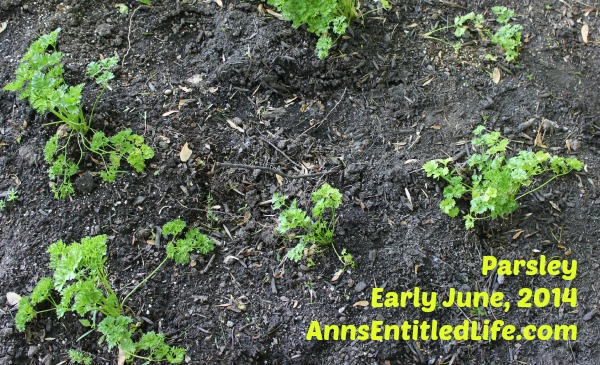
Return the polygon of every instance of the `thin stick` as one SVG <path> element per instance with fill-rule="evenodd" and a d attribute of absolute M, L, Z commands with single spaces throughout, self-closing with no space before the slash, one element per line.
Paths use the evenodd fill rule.
<path fill-rule="evenodd" d="M 128 43 L 128 47 L 126 52 L 123 57 L 121 67 L 124 67 L 124 63 L 127 56 L 130 51 L 131 47 L 131 43 L 130 36 L 131 34 L 132 20 L 135 13 L 142 5 L 136 7 L 131 14 L 129 21 L 128 33 L 127 37 Z"/>
<path fill-rule="evenodd" d="M 238 168 L 252 170 L 256 170 L 254 169 L 270 172 L 274 174 L 279 175 L 286 178 L 293 179 L 299 179 L 322 176 L 334 172 L 332 171 L 328 171 L 319 173 L 299 175 L 290 175 L 283 172 L 277 169 L 261 166 L 257 166 L 241 164 L 235 164 L 229 163 L 223 162 L 225 163 L 217 163 L 217 166 L 222 167 Z"/>
<path fill-rule="evenodd" d="M 345 88 L 342 95 L 338 101 L 333 107 L 322 120 L 307 129 L 299 135 L 297 136 L 299 137 L 305 134 L 312 129 L 318 127 L 325 122 L 332 112 L 333 112 L 343 99 L 345 95 L 347 89 Z"/>

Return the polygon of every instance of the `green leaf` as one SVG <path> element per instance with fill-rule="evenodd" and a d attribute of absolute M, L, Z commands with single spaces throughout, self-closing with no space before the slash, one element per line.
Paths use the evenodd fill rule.
<path fill-rule="evenodd" d="M 498 22 L 502 24 L 505 24 L 509 22 L 514 15 L 514 11 L 511 10 L 506 7 L 502 6 L 496 6 L 492 7 L 492 12 L 498 16 L 496 20 Z"/>
<path fill-rule="evenodd" d="M 280 194 L 276 192 L 273 194 L 272 201 L 272 207 L 274 210 L 278 210 L 285 206 L 285 202 L 287 198 L 287 196 L 285 195 L 280 195 Z"/>
<path fill-rule="evenodd" d="M 332 187 L 328 184 L 323 184 L 317 191 L 313 192 L 312 197 L 314 204 L 312 212 L 313 217 L 318 218 L 322 217 L 323 214 L 326 209 L 334 209 L 334 210 L 340 206 L 342 202 L 342 196 L 340 192 L 336 189 Z"/>
<path fill-rule="evenodd" d="M 81 351 L 73 350 L 75 349 L 70 349 L 69 352 L 69 357 L 73 363 L 77 364 L 90 365 L 92 364 L 92 357 L 88 354 Z"/>
<path fill-rule="evenodd" d="M 97 327 L 98 331 L 102 333 L 110 351 L 115 347 L 119 347 L 127 354 L 131 354 L 135 353 L 135 345 L 131 338 L 131 333 L 129 330 L 129 325 L 134 321 L 129 317 L 121 315 L 117 317 L 106 317 Z"/>
<path fill-rule="evenodd" d="M 17 313 L 15 317 L 15 327 L 22 333 L 25 329 L 26 325 L 34 319 L 37 314 L 37 312 L 32 305 L 28 296 L 23 296 L 19 301 Z"/>
<path fill-rule="evenodd" d="M 190 253 L 195 250 L 203 254 L 208 254 L 214 250 L 214 242 L 207 236 L 199 232 L 197 228 L 191 228 L 186 234 L 184 239 L 180 239 L 174 242 L 170 242 L 166 247 L 167 257 L 172 259 L 179 264 L 188 264 L 190 260 Z"/>
<path fill-rule="evenodd" d="M 32 305 L 38 304 L 44 301 L 50 297 L 51 291 L 53 289 L 54 285 L 52 278 L 44 277 L 37 283 L 32 292 L 30 296 L 30 300 Z"/>
<path fill-rule="evenodd" d="M 304 255 L 304 249 L 306 248 L 306 244 L 304 243 L 298 243 L 298 244 L 287 252 L 287 257 L 291 260 L 295 262 L 300 262 Z"/>
<path fill-rule="evenodd" d="M 89 354 L 77 350 L 71 349 L 69 349 L 68 353 L 71 361 L 76 364 L 91 365 L 93 360 Z"/>
<path fill-rule="evenodd" d="M 174 220 L 164 224 L 162 228 L 162 233 L 166 236 L 172 235 L 175 236 L 182 232 L 185 227 L 186 227 L 186 223 L 182 220 L 180 219 L 176 219 Z"/>

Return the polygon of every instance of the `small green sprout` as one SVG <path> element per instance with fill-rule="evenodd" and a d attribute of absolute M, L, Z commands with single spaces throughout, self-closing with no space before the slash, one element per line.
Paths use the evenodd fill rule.
<path fill-rule="evenodd" d="M 285 203 L 288 197 L 277 193 L 274 194 L 272 200 L 273 209 L 278 210 L 284 208 L 281 212 L 278 219 L 278 226 L 274 229 L 288 239 L 298 239 L 300 242 L 287 253 L 287 257 L 295 262 L 299 262 L 302 258 L 307 257 L 307 252 L 314 252 L 313 245 L 332 245 L 336 254 L 344 266 L 353 266 L 352 256 L 343 251 L 341 255 L 337 253 L 333 240 L 336 221 L 335 213 L 337 208 L 342 204 L 342 196 L 338 189 L 333 188 L 328 184 L 323 184 L 319 189 L 312 194 L 313 207 L 310 215 L 304 210 L 297 206 L 297 200 L 293 200 L 289 207 Z"/>
<path fill-rule="evenodd" d="M 540 189 L 553 180 L 574 171 L 579 171 L 583 169 L 584 163 L 575 158 L 568 158 L 553 156 L 543 151 L 534 152 L 522 150 L 515 156 L 507 158 L 506 154 L 510 141 L 494 131 L 483 133 L 486 127 L 478 126 L 474 131 L 473 145 L 481 151 L 471 155 L 467 162 L 467 167 L 463 168 L 453 165 L 452 158 L 432 160 L 422 166 L 428 177 L 432 177 L 437 180 L 442 179 L 448 183 L 443 192 L 444 199 L 440 202 L 440 207 L 443 212 L 451 217 L 457 217 L 460 211 L 456 200 L 466 197 L 470 202 L 469 212 L 463 216 L 466 229 L 473 228 L 476 220 L 496 218 L 502 218 L 515 211 L 519 205 L 517 201 L 527 195 Z M 519 194 L 522 187 L 528 187 L 534 184 L 534 177 L 550 172 L 554 175 L 544 182 L 524 193 Z"/>
<path fill-rule="evenodd" d="M 12 202 L 18 200 L 19 197 L 16 189 L 12 188 L 10 188 L 7 193 L 7 197 L 6 198 L 7 202 Z"/>

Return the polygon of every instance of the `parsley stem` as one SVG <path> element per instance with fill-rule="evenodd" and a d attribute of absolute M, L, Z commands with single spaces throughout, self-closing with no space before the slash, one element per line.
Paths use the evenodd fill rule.
<path fill-rule="evenodd" d="M 161 267 L 165 264 L 168 259 L 168 257 L 166 257 L 150 274 L 128 293 L 121 303 L 123 307 L 128 298 L 135 292 L 152 277 L 159 271 Z"/>
<path fill-rule="evenodd" d="M 552 181 L 557 178 L 565 175 L 571 172 L 572 170 L 571 168 L 570 170 L 564 173 L 560 174 L 558 174 L 549 179 L 545 182 L 536 188 L 529 191 L 515 198 L 515 200 L 517 200 L 523 197 L 540 189 Z"/>

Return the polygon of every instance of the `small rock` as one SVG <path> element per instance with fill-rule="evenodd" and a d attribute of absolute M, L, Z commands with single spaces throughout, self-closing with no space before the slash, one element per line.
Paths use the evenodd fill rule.
<path fill-rule="evenodd" d="M 95 30 L 97 34 L 103 37 L 109 37 L 111 34 L 113 28 L 114 27 L 106 23 L 104 23 L 99 25 L 98 25 Z"/>
<path fill-rule="evenodd" d="M 227 321 L 226 324 L 227 327 L 232 328 L 234 325 L 235 324 L 231 321 Z"/>
<path fill-rule="evenodd" d="M 364 290 L 366 288 L 367 284 L 365 282 L 361 281 L 354 288 L 356 292 L 360 292 Z"/>
<path fill-rule="evenodd" d="M 13 333 L 13 329 L 9 327 L 8 328 L 4 328 L 0 329 L 0 338 L 8 337 L 9 336 Z"/>
<path fill-rule="evenodd" d="M 586 321 L 588 321 L 592 319 L 596 313 L 596 311 L 595 309 L 587 313 L 583 316 L 583 320 Z"/>
<path fill-rule="evenodd" d="M 47 354 L 42 360 L 42 363 L 45 365 L 52 365 L 53 356 L 51 354 Z"/>
<path fill-rule="evenodd" d="M 172 94 L 174 92 L 170 89 L 166 89 L 165 91 L 164 89 L 164 95 L 168 96 Z"/>
<path fill-rule="evenodd" d="M 31 358 L 37 354 L 38 354 L 40 350 L 39 346 L 29 346 L 27 353 L 27 356 Z"/>

